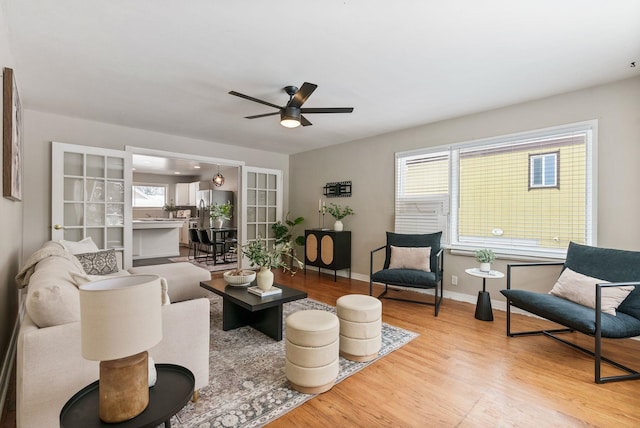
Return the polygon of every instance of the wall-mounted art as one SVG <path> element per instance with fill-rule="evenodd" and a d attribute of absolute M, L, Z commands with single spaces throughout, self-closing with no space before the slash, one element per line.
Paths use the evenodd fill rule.
<path fill-rule="evenodd" d="M 341 182 L 334 182 L 326 184 L 323 189 L 323 193 L 325 197 L 350 197 L 352 193 L 352 181 L 343 181 Z"/>
<path fill-rule="evenodd" d="M 22 108 L 13 71 L 11 68 L 4 68 L 3 73 L 3 196 L 9 199 L 19 201 L 22 199 Z"/>

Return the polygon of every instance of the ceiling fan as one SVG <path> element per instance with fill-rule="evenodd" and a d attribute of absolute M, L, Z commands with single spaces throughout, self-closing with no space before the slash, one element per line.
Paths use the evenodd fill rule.
<path fill-rule="evenodd" d="M 305 126 L 313 125 L 301 114 L 332 113 L 349 113 L 353 112 L 353 107 L 343 108 L 302 108 L 302 106 L 318 86 L 305 81 L 299 90 L 296 86 L 287 86 L 282 89 L 289 95 L 289 101 L 285 106 L 281 106 L 243 94 L 231 90 L 229 94 L 272 107 L 279 110 L 275 112 L 245 117 L 248 119 L 253 119 L 276 115 L 281 115 L 281 125 L 289 128 L 293 128 L 300 125 Z"/>

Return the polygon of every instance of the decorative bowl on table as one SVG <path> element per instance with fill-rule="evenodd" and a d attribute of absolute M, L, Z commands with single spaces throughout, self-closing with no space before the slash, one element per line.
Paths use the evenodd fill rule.
<path fill-rule="evenodd" d="M 256 272 L 251 270 L 243 270 L 239 273 L 235 270 L 233 270 L 224 272 L 223 276 L 225 280 L 229 285 L 236 286 L 248 286 L 251 282 L 255 280 L 256 276 Z"/>

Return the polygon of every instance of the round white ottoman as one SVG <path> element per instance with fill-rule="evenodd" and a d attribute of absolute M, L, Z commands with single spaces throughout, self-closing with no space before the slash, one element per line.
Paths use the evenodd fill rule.
<path fill-rule="evenodd" d="M 339 322 L 337 316 L 329 312 L 318 310 L 306 310 L 294 313 L 286 318 L 285 322 L 286 340 L 285 346 L 286 354 L 285 374 L 292 388 L 302 393 L 315 394 L 327 391 L 335 384 L 339 369 Z"/>
<path fill-rule="evenodd" d="M 369 361 L 377 357 L 381 346 L 381 320 L 382 306 L 380 300 L 374 297 L 366 295 L 353 294 L 340 297 L 336 303 L 337 314 L 340 322 L 340 355 L 347 359 L 362 362 Z"/>

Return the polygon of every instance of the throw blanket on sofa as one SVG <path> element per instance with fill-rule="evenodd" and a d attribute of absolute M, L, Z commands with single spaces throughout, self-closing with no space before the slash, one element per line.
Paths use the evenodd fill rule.
<path fill-rule="evenodd" d="M 54 256 L 62 257 L 71 261 L 78 267 L 81 272 L 85 271 L 78 259 L 74 255 L 57 245 L 45 245 L 33 253 L 27 260 L 24 265 L 15 278 L 18 288 L 23 288 L 27 286 L 31 276 L 35 270 L 35 267 L 37 263 L 49 257 Z"/>

